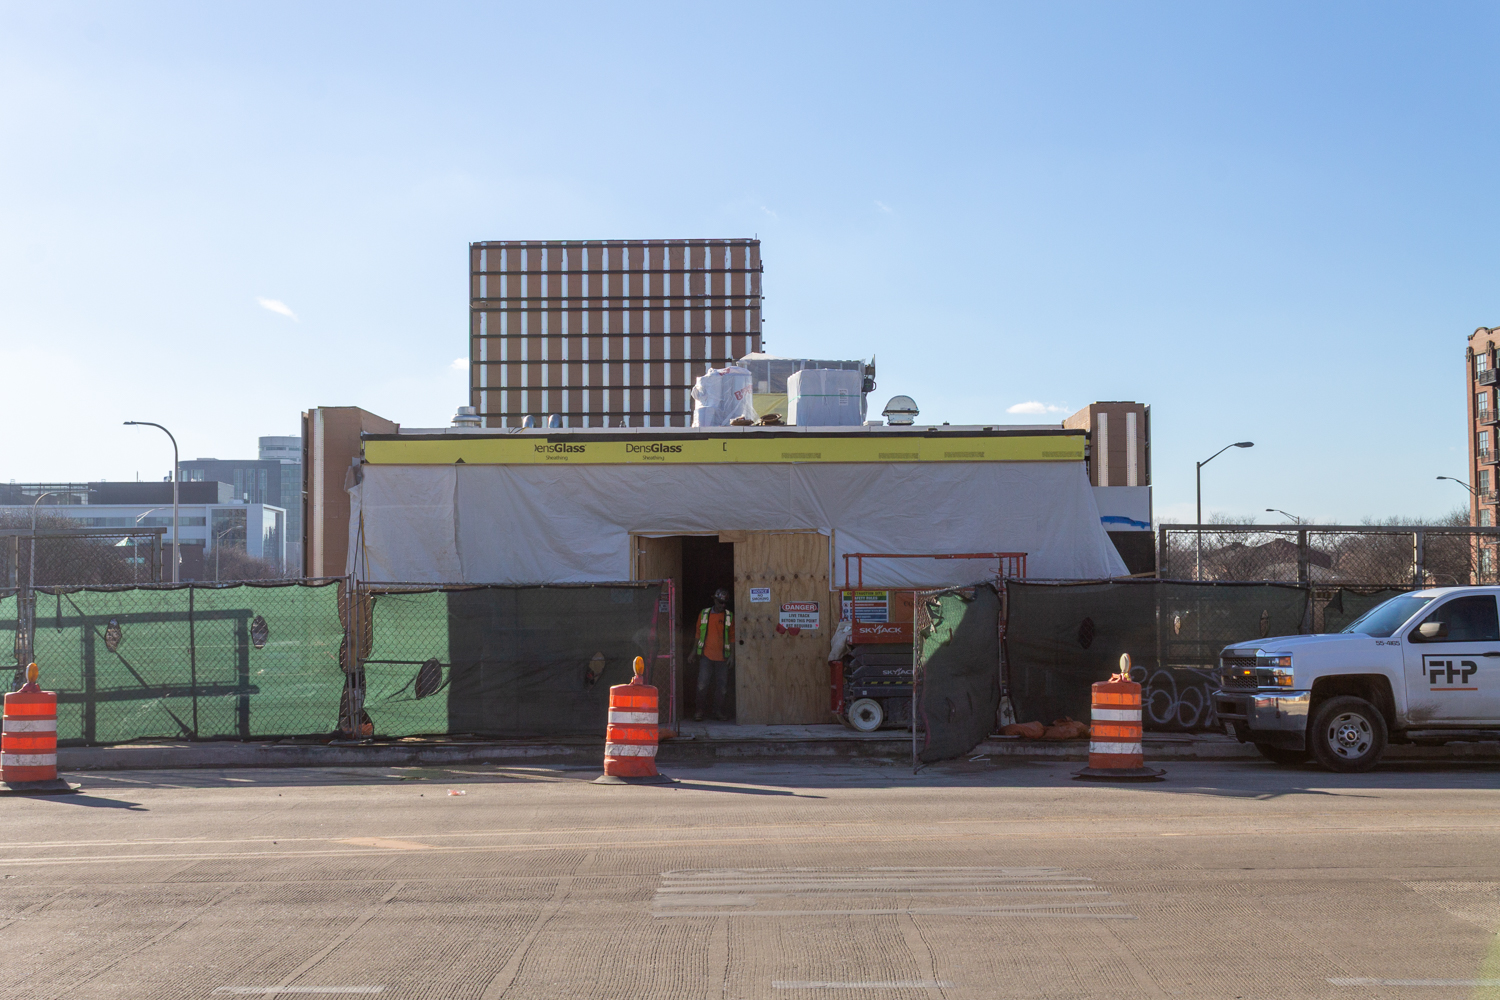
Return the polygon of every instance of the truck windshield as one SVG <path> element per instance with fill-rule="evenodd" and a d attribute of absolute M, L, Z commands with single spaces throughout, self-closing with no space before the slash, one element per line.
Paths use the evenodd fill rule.
<path fill-rule="evenodd" d="M 1435 598 L 1406 595 L 1393 598 L 1375 607 L 1342 630 L 1345 633 L 1360 633 L 1375 637 L 1387 637 Z"/>

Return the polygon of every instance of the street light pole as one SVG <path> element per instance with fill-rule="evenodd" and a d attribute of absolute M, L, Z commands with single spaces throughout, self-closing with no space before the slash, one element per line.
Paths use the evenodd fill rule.
<path fill-rule="evenodd" d="M 1201 490 L 1201 468 L 1230 448 L 1245 448 L 1254 447 L 1253 442 L 1246 441 L 1227 445 L 1206 459 L 1196 464 L 1196 522 L 1197 526 L 1196 537 L 1195 579 L 1201 579 L 1202 517 Z"/>
<path fill-rule="evenodd" d="M 180 545 L 179 528 L 179 497 L 180 463 L 177 442 L 169 430 L 160 424 L 140 421 L 125 421 L 126 426 L 140 425 L 157 427 L 165 432 L 171 441 L 174 453 L 173 486 L 173 504 L 172 583 L 179 583 Z"/>
<path fill-rule="evenodd" d="M 1267 508 L 1265 512 L 1272 512 L 1280 514 L 1293 520 L 1295 524 L 1301 525 L 1301 520 L 1299 516 L 1291 514 L 1282 510 L 1273 508 Z"/>
<path fill-rule="evenodd" d="M 42 499 L 49 495 L 57 495 L 62 491 L 48 491 L 37 495 L 31 506 L 31 530 L 26 595 L 25 624 L 26 640 L 26 659 L 34 659 L 35 609 L 36 605 L 35 586 L 35 552 L 37 529 L 36 522 L 37 506 Z M 18 671 L 25 668 L 25 664 L 18 663 Z"/>

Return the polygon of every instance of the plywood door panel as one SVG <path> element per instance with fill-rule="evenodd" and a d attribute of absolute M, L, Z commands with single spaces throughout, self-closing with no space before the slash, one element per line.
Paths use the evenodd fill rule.
<path fill-rule="evenodd" d="M 669 678 L 660 676 L 657 671 L 659 666 L 653 663 L 648 681 L 661 689 L 662 721 L 667 722 L 666 705 L 668 701 L 666 686 L 670 683 L 676 688 L 671 697 L 671 704 L 682 706 L 681 682 L 684 659 L 681 631 L 683 612 L 680 604 L 682 589 L 682 540 L 680 536 L 658 537 L 632 536 L 632 580 L 652 580 L 671 579 L 679 605 L 675 610 L 680 632 Z"/>
<path fill-rule="evenodd" d="M 828 537 L 812 533 L 745 532 L 735 534 L 735 574 L 736 668 L 737 721 L 743 724 L 815 724 L 829 721 L 827 654 L 837 609 L 829 605 Z M 794 636 L 776 632 L 782 604 L 797 602 L 818 602 L 819 626 Z M 770 588 L 770 602 L 750 603 L 750 588 Z"/>

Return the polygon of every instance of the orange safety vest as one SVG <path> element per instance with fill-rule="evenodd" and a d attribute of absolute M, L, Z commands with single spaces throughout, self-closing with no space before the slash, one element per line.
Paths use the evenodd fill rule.
<path fill-rule="evenodd" d="M 724 622 L 723 637 L 724 646 L 722 660 L 727 661 L 731 658 L 733 650 L 733 616 L 731 611 L 726 608 L 724 612 L 725 618 Z M 709 622 L 709 618 L 712 608 L 705 608 L 700 613 L 698 621 L 698 629 L 696 655 L 702 655 L 705 647 Z"/>

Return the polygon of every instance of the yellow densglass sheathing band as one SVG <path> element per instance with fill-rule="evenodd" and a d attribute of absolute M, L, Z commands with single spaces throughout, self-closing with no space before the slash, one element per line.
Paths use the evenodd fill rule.
<path fill-rule="evenodd" d="M 451 439 L 369 440 L 364 443 L 364 459 L 371 464 L 453 464 L 461 459 L 466 464 L 726 464 L 1024 461 L 1082 461 L 1084 436 L 924 437 L 913 436 L 819 437 L 809 435 L 683 440 L 659 438 L 572 441 L 561 434 L 550 441 L 540 436 L 456 437 Z"/>

